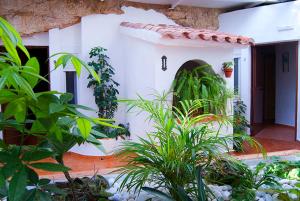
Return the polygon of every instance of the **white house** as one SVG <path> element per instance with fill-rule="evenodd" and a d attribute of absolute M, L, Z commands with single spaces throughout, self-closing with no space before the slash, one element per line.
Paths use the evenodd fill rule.
<path fill-rule="evenodd" d="M 300 89 L 298 79 L 300 27 L 300 1 L 294 1 L 264 6 L 252 7 L 264 1 L 256 0 L 248 0 L 252 8 L 242 9 L 224 13 L 219 15 L 219 31 L 201 30 L 179 26 L 171 19 L 158 11 L 126 6 L 121 7 L 123 14 L 95 14 L 82 17 L 80 23 L 61 29 L 57 28 L 51 29 L 47 32 L 23 37 L 25 44 L 31 52 L 45 60 L 49 56 L 58 52 L 69 52 L 77 55 L 85 61 L 89 61 L 89 51 L 97 45 L 108 49 L 107 53 L 110 58 L 110 62 L 116 71 L 115 79 L 120 83 L 120 98 L 135 98 L 137 94 L 148 97 L 155 91 L 161 92 L 169 89 L 179 68 L 188 61 L 201 61 L 212 65 L 214 71 L 224 77 L 221 67 L 223 62 L 234 61 L 234 76 L 226 79 L 228 88 L 238 88 L 241 98 L 247 107 L 247 117 L 251 123 L 250 134 L 269 139 L 292 141 L 300 140 L 300 111 L 298 94 Z M 50 72 L 50 86 L 43 86 L 47 89 L 62 91 L 70 91 L 74 93 L 78 104 L 86 105 L 96 109 L 91 89 L 87 88 L 87 71 L 78 79 L 74 74 L 73 68 L 60 69 L 52 72 L 54 66 L 55 58 L 50 58 L 48 68 L 43 68 L 41 74 L 45 75 Z M 151 127 L 143 118 L 127 112 L 125 105 L 120 105 L 115 115 L 117 122 L 130 124 L 131 139 L 135 140 L 139 137 L 143 137 Z M 246 3 L 239 0 L 235 2 L 213 1 L 196 2 L 197 5 L 219 8 L 225 8 L 229 6 L 238 6 Z M 79 147 L 74 147 L 72 151 L 90 155 L 103 155 L 100 151 L 91 146 L 83 145 Z M 170 0 L 163 1 L 152 0 L 146 3 L 168 3 L 173 2 L 171 9 L 181 4 L 194 6 L 195 2 L 186 0 L 174 2 Z M 121 141 L 112 140 L 103 140 L 104 146 L 108 152 L 112 151 Z M 167 69 L 162 69 L 162 56 L 167 58 Z M 232 133 L 232 128 L 224 128 L 223 134 Z M 232 105 L 228 104 L 228 112 L 232 114 Z M 90 112 L 89 115 L 96 116 L 96 113 Z M 254 46 L 252 38 L 255 42 Z"/>
<path fill-rule="evenodd" d="M 136 98 L 138 93 L 143 96 L 147 96 L 155 91 L 161 92 L 169 90 L 179 68 L 186 62 L 193 60 L 200 60 L 212 65 L 215 72 L 223 76 L 222 67 L 222 62 L 232 61 L 236 52 L 240 52 L 241 49 L 249 47 L 254 41 L 250 38 L 207 30 L 200 30 L 178 26 L 171 20 L 162 14 L 152 10 L 144 11 L 146 10 L 130 7 L 123 7 L 124 14 L 120 15 L 111 14 L 103 15 L 102 14 L 86 16 L 81 19 L 81 23 L 62 29 L 52 29 L 48 33 L 36 34 L 30 37 L 24 37 L 24 43 L 28 46 L 49 46 L 49 55 L 59 52 L 69 52 L 77 55 L 87 62 L 89 60 L 88 55 L 90 49 L 96 46 L 101 46 L 107 48 L 111 63 L 116 71 L 116 75 L 115 79 L 120 83 L 120 98 Z M 120 106 L 115 118 L 119 122 L 128 122 L 130 125 L 131 139 L 135 140 L 139 137 L 145 136 L 147 130 L 151 129 L 151 125 L 148 124 L 143 117 L 127 113 L 125 106 Z M 77 103 L 95 108 L 94 98 L 92 94 L 92 90 L 87 88 L 87 71 L 75 82 L 77 87 L 75 91 L 77 99 Z M 66 72 L 74 70 L 70 68 L 53 71 L 50 75 L 50 86 L 51 90 L 66 91 Z M 93 155 L 103 154 L 97 149 L 89 145 L 82 145 L 71 150 L 82 154 Z M 112 151 L 120 142 L 113 139 L 111 140 L 103 140 L 103 145 L 108 152 Z M 167 69 L 162 71 L 162 56 L 167 56 Z M 232 89 L 234 84 L 233 77 L 226 79 L 228 87 Z M 50 72 L 54 67 L 54 62 L 55 58 L 50 58 Z M 224 128 L 224 134 L 228 133 L 232 133 L 232 127 Z M 97 115 L 94 113 L 89 113 L 89 115 Z M 227 110 L 232 113 L 232 108 Z M 230 103 L 228 107 L 232 107 Z"/>

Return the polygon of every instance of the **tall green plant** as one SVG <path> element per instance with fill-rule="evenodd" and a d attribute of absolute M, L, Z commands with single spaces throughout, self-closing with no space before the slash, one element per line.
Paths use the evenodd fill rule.
<path fill-rule="evenodd" d="M 101 47 L 92 48 L 89 54 L 92 61 L 87 64 L 94 69 L 96 73 L 101 75 L 101 82 L 97 82 L 91 74 L 88 76 L 89 82 L 87 86 L 88 88 L 92 88 L 94 90 L 93 94 L 95 98 L 95 102 L 98 108 L 98 116 L 101 118 L 113 119 L 114 114 L 118 107 L 118 103 L 117 96 L 119 93 L 118 89 L 119 83 L 114 80 L 113 77 L 115 74 L 114 69 L 109 63 L 109 58 L 106 54 L 107 50 Z M 105 126 L 96 126 L 95 129 L 101 132 L 106 134 L 107 137 L 112 138 L 116 138 L 116 139 L 120 136 L 124 138 L 123 136 L 130 136 L 129 128 L 129 124 L 118 124 L 119 128 L 109 128 Z"/>
<path fill-rule="evenodd" d="M 246 118 L 246 112 L 247 106 L 240 100 L 236 100 L 234 103 L 234 108 L 233 127 L 233 131 L 236 135 L 234 137 L 234 149 L 239 152 L 243 151 L 243 148 L 244 136 L 248 136 L 247 132 L 247 128 L 251 127 L 250 126 L 248 121 Z"/>
<path fill-rule="evenodd" d="M 20 36 L 16 30 L 6 21 L 0 17 L 0 36 L 6 51 L 0 53 L 0 104 L 6 104 L 5 110 L 0 113 L 0 131 L 10 126 L 20 132 L 21 141 L 21 145 L 9 145 L 0 139 L 0 197 L 7 197 L 9 201 L 30 200 L 51 200 L 51 193 L 56 192 L 63 193 L 50 184 L 50 180 L 39 179 L 35 169 L 40 169 L 50 171 L 59 171 L 63 172 L 73 188 L 73 181 L 68 172 L 70 169 L 63 164 L 63 154 L 76 144 L 87 142 L 100 146 L 96 138 L 104 135 L 92 129 L 93 125 L 98 125 L 111 126 L 107 120 L 99 118 L 92 118 L 83 114 L 78 110 L 89 110 L 89 108 L 79 105 L 70 104 L 69 102 L 72 98 L 71 94 L 54 91 L 35 93 L 33 89 L 38 83 L 43 81 L 47 82 L 49 81 L 39 75 L 40 69 L 39 61 L 35 58 L 30 56 L 27 50 L 23 44 Z M 100 79 L 95 71 L 74 55 L 66 53 L 59 53 L 54 56 L 58 57 L 55 65 L 55 69 L 61 66 L 64 67 L 71 62 L 79 76 L 84 67 L 91 75 L 95 81 L 100 82 Z M 23 145 L 24 136 L 37 136 L 39 139 L 39 144 L 34 146 L 29 146 Z M 22 63 L 19 55 L 17 49 L 19 49 L 27 56 L 27 62 Z M 40 160 L 51 157 L 57 161 L 56 163 L 40 162 Z M 77 200 L 76 195 L 73 195 L 74 200 Z M 25 188 L 29 185 L 34 188 Z"/>
<path fill-rule="evenodd" d="M 210 65 L 207 64 L 194 68 L 191 70 L 184 69 L 177 74 L 173 84 L 174 96 L 174 106 L 180 107 L 179 101 L 191 100 L 204 99 L 210 101 L 208 105 L 201 110 L 204 110 L 199 112 L 219 114 L 226 114 L 227 103 L 227 99 L 233 95 L 226 87 L 226 83 L 224 79 L 219 75 L 214 73 Z"/>
<path fill-rule="evenodd" d="M 91 75 L 88 76 L 89 81 L 88 86 L 89 88 L 93 88 L 94 92 L 93 94 L 95 98 L 95 102 L 98 107 L 98 116 L 102 118 L 108 118 L 110 119 L 114 117 L 114 114 L 118 106 L 117 96 L 120 92 L 116 89 L 120 84 L 113 80 L 113 75 L 115 75 L 114 68 L 110 65 L 108 59 L 110 58 L 106 54 L 107 50 L 101 47 L 92 48 L 89 54 L 92 61 L 87 64 L 94 69 L 96 73 L 101 75 L 101 82 L 99 82 Z"/>
<path fill-rule="evenodd" d="M 126 188 L 130 190 L 140 191 L 142 189 L 146 190 L 166 199 L 180 201 L 185 200 L 181 197 L 185 195 L 190 198 L 204 201 L 209 190 L 204 184 L 201 177 L 202 173 L 211 162 L 218 160 L 225 155 L 224 151 L 229 149 L 229 145 L 232 139 L 232 136 L 223 136 L 219 135 L 219 130 L 215 130 L 211 128 L 211 121 L 207 123 L 207 117 L 218 117 L 214 114 L 200 114 L 195 112 L 203 108 L 207 101 L 199 99 L 179 102 L 180 107 L 174 107 L 168 103 L 166 94 L 162 97 L 157 97 L 152 100 L 146 100 L 141 97 L 138 100 L 126 101 L 130 107 L 149 114 L 149 119 L 154 123 L 154 131 L 147 134 L 147 138 L 140 138 L 138 142 L 125 142 L 118 153 L 122 156 L 127 155 L 130 163 L 117 171 L 121 173 L 117 179 L 123 179 L 120 188 Z M 229 121 L 225 115 L 218 118 L 220 124 L 226 125 Z M 144 185 L 151 184 L 151 188 Z M 161 192 L 160 189 L 165 189 L 165 192 Z"/>

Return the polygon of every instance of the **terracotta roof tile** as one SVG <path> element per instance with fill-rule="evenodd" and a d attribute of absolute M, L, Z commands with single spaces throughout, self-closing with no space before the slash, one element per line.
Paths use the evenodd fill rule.
<path fill-rule="evenodd" d="M 175 39 L 187 39 L 196 40 L 213 41 L 223 43 L 239 44 L 246 45 L 254 45 L 254 41 L 252 38 L 230 34 L 220 32 L 206 29 L 195 29 L 193 28 L 174 25 L 159 24 L 157 25 L 152 24 L 134 23 L 127 22 L 123 22 L 122 21 L 121 26 L 129 28 L 139 29 L 143 29 L 156 32 L 160 34 L 162 38 Z"/>

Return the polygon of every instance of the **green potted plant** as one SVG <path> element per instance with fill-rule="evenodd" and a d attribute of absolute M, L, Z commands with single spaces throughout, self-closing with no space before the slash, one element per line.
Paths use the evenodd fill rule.
<path fill-rule="evenodd" d="M 115 69 L 110 65 L 109 58 L 106 54 L 107 49 L 100 47 L 93 47 L 89 53 L 91 61 L 87 63 L 97 74 L 101 75 L 101 82 L 98 82 L 91 73 L 88 77 L 89 81 L 87 87 L 93 89 L 93 94 L 95 98 L 95 102 L 98 108 L 97 114 L 99 118 L 113 119 L 115 113 L 118 107 L 118 101 L 117 96 L 119 93 L 118 89 L 119 83 L 114 80 L 113 77 L 115 74 Z M 104 140 L 118 139 L 119 136 L 123 139 L 130 136 L 129 128 L 129 124 L 119 124 L 119 128 L 114 128 L 101 125 L 95 125 L 94 129 L 104 134 L 108 137 Z M 112 119 L 111 123 L 115 123 Z"/>
<path fill-rule="evenodd" d="M 229 62 L 224 62 L 223 65 L 222 69 L 224 72 L 226 78 L 230 78 L 232 74 L 233 70 L 233 62 L 231 61 Z"/>

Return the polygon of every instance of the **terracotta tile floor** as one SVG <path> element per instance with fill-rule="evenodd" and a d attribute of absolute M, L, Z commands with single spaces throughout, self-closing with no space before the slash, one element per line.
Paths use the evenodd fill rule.
<path fill-rule="evenodd" d="M 119 158 L 117 158 L 113 156 L 86 156 L 70 152 L 65 154 L 64 158 L 64 162 L 66 166 L 71 168 L 70 172 L 71 176 L 90 176 L 96 174 L 94 173 L 102 174 L 106 174 L 110 173 L 115 170 L 120 166 L 126 164 L 126 163 Z M 37 170 L 38 174 L 42 177 L 56 179 L 61 179 L 65 176 L 61 173 L 42 171 L 44 170 Z M 56 162 L 52 159 L 45 159 L 47 160 L 43 160 L 43 162 Z"/>
<path fill-rule="evenodd" d="M 255 137 L 260 138 L 277 140 L 288 141 L 292 142 L 295 141 L 295 128 L 287 126 L 279 125 L 269 125 L 265 127 L 265 128 L 255 135 Z"/>
<path fill-rule="evenodd" d="M 95 173 L 104 174 L 110 173 L 118 167 L 127 163 L 113 156 L 106 156 L 102 157 L 96 156 L 86 156 L 74 153 L 67 153 L 64 157 L 65 165 L 71 168 L 71 176 L 90 176 Z M 300 142 L 294 141 L 294 134 L 293 130 L 287 127 L 277 126 L 269 126 L 256 135 L 255 138 L 265 149 L 268 153 L 268 156 L 277 155 L 289 155 L 297 153 L 300 153 Z M 252 148 L 245 144 L 245 152 L 241 153 L 237 153 L 233 152 L 231 154 L 240 159 L 245 159 L 258 158 L 262 156 L 258 151 Z M 60 179 L 64 178 L 63 173 L 54 173 L 43 171 L 37 171 L 41 177 L 44 177 L 56 179 Z M 52 161 L 50 158 L 44 161 Z"/>
<path fill-rule="evenodd" d="M 254 137 L 264 148 L 268 154 L 268 156 L 277 155 L 285 155 L 289 154 L 298 153 L 300 152 L 300 142 L 295 141 L 295 137 L 294 128 L 289 127 L 285 126 L 275 125 L 270 125 L 266 127 L 261 131 Z M 260 157 L 263 155 L 259 154 L 259 150 L 250 147 L 249 145 L 245 144 L 244 146 L 245 152 L 241 153 L 234 153 L 236 152 L 230 153 L 233 155 L 238 157 L 239 158 L 251 158 Z"/>

